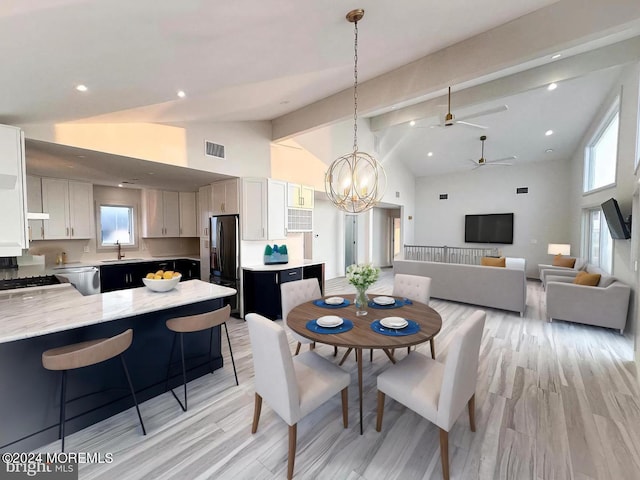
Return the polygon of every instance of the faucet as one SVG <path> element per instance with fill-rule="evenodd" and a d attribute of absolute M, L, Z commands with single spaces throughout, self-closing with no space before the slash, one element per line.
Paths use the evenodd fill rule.
<path fill-rule="evenodd" d="M 121 250 L 121 245 L 118 239 L 117 242 L 116 242 L 118 250 L 117 251 L 117 259 L 120 260 L 125 257 Z"/>

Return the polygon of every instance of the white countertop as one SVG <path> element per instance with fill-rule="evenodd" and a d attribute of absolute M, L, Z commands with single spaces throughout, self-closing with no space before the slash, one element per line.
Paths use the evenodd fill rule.
<path fill-rule="evenodd" d="M 8 290 L 0 292 L 0 343 L 4 343 L 106 322 L 170 308 L 233 295 L 237 290 L 196 280 L 179 282 L 175 289 L 168 292 L 158 293 L 142 287 L 88 296 L 83 296 L 69 284 Z"/>
<path fill-rule="evenodd" d="M 303 260 L 291 261 L 285 264 L 278 264 L 266 265 L 262 264 L 246 266 L 242 266 L 243 269 L 253 271 L 280 271 L 294 268 L 298 268 L 311 265 L 321 265 L 325 263 L 322 261 L 317 261 L 306 259 Z"/>

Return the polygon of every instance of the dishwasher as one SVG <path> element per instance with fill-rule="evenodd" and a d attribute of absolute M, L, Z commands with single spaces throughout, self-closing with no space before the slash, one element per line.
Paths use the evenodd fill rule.
<path fill-rule="evenodd" d="M 83 295 L 91 295 L 100 293 L 100 281 L 99 268 L 90 266 L 86 267 L 81 267 L 61 268 L 55 269 L 55 276 L 63 283 L 70 283 Z"/>

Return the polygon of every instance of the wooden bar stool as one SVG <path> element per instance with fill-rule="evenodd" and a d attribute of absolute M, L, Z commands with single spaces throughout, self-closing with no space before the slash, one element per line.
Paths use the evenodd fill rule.
<path fill-rule="evenodd" d="M 213 328 L 222 325 L 224 326 L 226 334 L 235 377 L 236 385 L 239 385 L 230 339 L 226 322 L 230 316 L 230 306 L 228 305 L 220 309 L 207 313 L 175 318 L 167 320 L 166 325 L 168 329 L 174 332 L 174 338 L 172 344 L 169 362 L 167 370 L 166 389 L 168 389 L 170 374 L 171 362 L 175 348 L 176 340 L 179 332 L 180 336 L 180 345 L 182 372 L 184 391 L 184 406 L 172 388 L 170 390 L 176 400 L 177 400 L 183 411 L 187 412 L 187 384 L 183 337 L 184 333 L 201 331 L 210 329 L 209 357 L 209 363 L 211 366 L 212 360 L 212 350 Z"/>
<path fill-rule="evenodd" d="M 48 350 L 42 354 L 42 362 L 44 369 L 62 371 L 60 409 L 59 437 L 62 443 L 62 449 L 64 453 L 65 431 L 66 378 L 67 371 L 97 364 L 118 356 L 120 357 L 121 362 L 137 412 L 144 436 L 146 432 L 143 422 L 129 373 L 122 353 L 128 349 L 132 342 L 133 336 L 132 328 L 124 332 L 113 337 L 88 341 L 65 346 Z"/>

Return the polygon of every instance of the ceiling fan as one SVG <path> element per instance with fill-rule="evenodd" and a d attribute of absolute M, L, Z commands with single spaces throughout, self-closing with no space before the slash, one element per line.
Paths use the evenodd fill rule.
<path fill-rule="evenodd" d="M 459 124 L 481 129 L 486 129 L 489 127 L 479 124 L 473 123 L 466 121 L 474 118 L 488 115 L 501 112 L 508 110 L 508 105 L 503 105 L 482 111 L 471 114 L 456 120 L 455 115 L 451 111 L 451 87 L 448 87 L 448 107 L 447 114 L 445 115 L 442 123 L 430 125 L 430 128 L 443 127 L 448 127 Z"/>
<path fill-rule="evenodd" d="M 508 160 L 513 160 L 517 159 L 517 156 L 510 156 L 494 160 L 486 160 L 484 157 L 484 143 L 488 137 L 484 135 L 480 137 L 482 143 L 481 156 L 478 160 L 474 160 L 468 159 L 475 165 L 474 170 L 481 167 L 486 166 L 512 166 L 512 163 L 503 163 Z"/>

